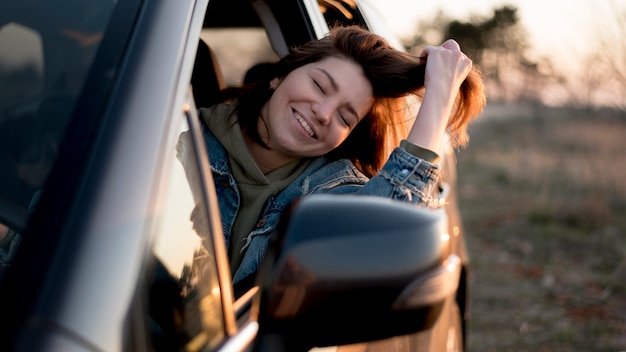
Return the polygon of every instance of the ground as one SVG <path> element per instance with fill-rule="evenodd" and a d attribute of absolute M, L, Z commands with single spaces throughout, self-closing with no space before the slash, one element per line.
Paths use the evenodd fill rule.
<path fill-rule="evenodd" d="M 545 109 L 541 108 L 519 113 L 514 109 L 500 109 L 497 117 L 487 114 L 472 125 L 470 147 L 458 152 L 459 190 L 460 205 L 471 260 L 470 293 L 469 351 L 626 351 L 626 117 L 623 112 L 592 110 Z"/>

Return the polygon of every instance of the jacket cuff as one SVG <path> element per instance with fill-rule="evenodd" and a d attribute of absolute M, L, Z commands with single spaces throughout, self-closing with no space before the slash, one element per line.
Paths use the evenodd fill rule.
<path fill-rule="evenodd" d="M 397 147 L 391 154 L 389 159 L 382 169 L 379 171 L 379 175 L 385 177 L 393 185 L 401 189 L 405 189 L 417 196 L 427 203 L 428 203 L 432 190 L 438 182 L 441 172 L 437 165 L 415 156 L 409 153 L 403 147 Z"/>
<path fill-rule="evenodd" d="M 424 148 L 412 143 L 407 140 L 402 140 L 400 146 L 400 147 L 404 148 L 407 152 L 415 156 L 431 163 L 438 163 L 440 158 L 437 153 L 429 149 Z"/>

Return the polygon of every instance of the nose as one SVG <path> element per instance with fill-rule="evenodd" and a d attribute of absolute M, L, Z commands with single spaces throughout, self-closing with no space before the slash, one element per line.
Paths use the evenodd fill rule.
<path fill-rule="evenodd" d="M 327 125 L 331 120 L 333 113 L 334 115 L 335 108 L 331 101 L 325 100 L 312 104 L 312 110 L 314 117 L 319 123 L 323 125 Z"/>

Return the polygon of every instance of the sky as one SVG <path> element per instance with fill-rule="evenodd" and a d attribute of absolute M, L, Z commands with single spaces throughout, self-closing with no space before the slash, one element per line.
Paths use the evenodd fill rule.
<path fill-rule="evenodd" d="M 489 16 L 493 14 L 493 9 L 505 5 L 510 5 L 517 7 L 521 22 L 529 35 L 533 55 L 552 57 L 566 65 L 575 65 L 597 39 L 598 27 L 603 26 L 602 19 L 606 16 L 610 16 L 611 6 L 621 9 L 626 9 L 626 0 L 370 0 L 371 6 L 376 8 L 391 29 L 401 37 L 410 37 L 415 30 L 417 22 L 433 17 L 439 8 L 449 17 L 460 20 L 467 20 L 472 15 L 480 15 Z"/>

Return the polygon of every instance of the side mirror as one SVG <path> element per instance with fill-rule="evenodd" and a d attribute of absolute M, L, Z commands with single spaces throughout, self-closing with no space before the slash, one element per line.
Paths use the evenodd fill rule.
<path fill-rule="evenodd" d="M 439 316 L 444 300 L 455 292 L 458 285 L 461 267 L 460 258 L 449 254 L 449 240 L 445 213 L 441 210 L 428 209 L 379 197 L 320 195 L 301 199 L 284 218 L 266 255 L 259 279 L 261 291 L 257 305 L 261 338 L 269 336 L 274 340 L 282 340 L 288 351 L 376 340 L 416 332 L 431 327 Z"/>

